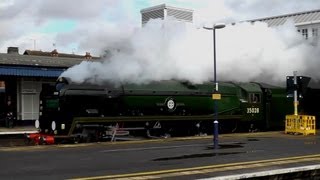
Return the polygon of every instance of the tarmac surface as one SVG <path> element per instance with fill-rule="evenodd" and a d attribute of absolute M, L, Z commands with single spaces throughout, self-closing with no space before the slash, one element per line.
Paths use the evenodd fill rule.
<path fill-rule="evenodd" d="M 199 179 L 203 178 L 216 179 L 233 179 L 252 178 L 263 175 L 272 175 L 272 173 L 285 173 L 287 172 L 316 170 L 320 168 L 320 146 L 319 135 L 312 135 L 306 136 L 286 134 L 282 132 L 263 132 L 259 133 L 225 134 L 219 136 L 219 149 L 213 149 L 212 136 L 202 137 L 177 138 L 161 139 L 141 141 L 91 143 L 87 144 L 70 144 L 54 145 L 32 146 L 15 146 L 9 147 L 3 144 L 6 138 L 2 138 L 0 144 L 0 177 L 4 179 Z M 303 178 L 311 178 L 312 174 L 305 174 Z M 16 139 L 8 140 L 13 142 L 19 139 L 19 134 Z"/>

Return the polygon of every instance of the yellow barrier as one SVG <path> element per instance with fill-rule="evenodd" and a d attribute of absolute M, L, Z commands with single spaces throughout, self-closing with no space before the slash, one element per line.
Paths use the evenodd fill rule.
<path fill-rule="evenodd" d="M 311 134 L 315 135 L 316 133 L 316 122 L 315 116 L 303 115 L 286 115 L 286 120 L 285 133 L 288 134 L 288 133 L 299 134 L 307 135 Z"/>

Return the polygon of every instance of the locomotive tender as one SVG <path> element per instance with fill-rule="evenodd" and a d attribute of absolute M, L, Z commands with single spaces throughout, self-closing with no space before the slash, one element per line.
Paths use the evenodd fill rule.
<path fill-rule="evenodd" d="M 107 83 L 103 85 L 81 84 L 74 83 L 69 79 L 61 76 L 57 81 L 55 88 L 49 85 L 44 85 L 40 97 L 40 118 L 35 122 L 41 133 L 57 136 L 70 137 L 78 140 L 83 139 L 89 140 L 101 138 L 110 135 L 115 135 L 120 132 L 125 133 L 134 133 L 138 130 L 142 130 L 150 137 L 150 132 L 159 133 L 167 133 L 173 135 L 193 135 L 200 132 L 211 134 L 213 127 L 214 112 L 212 95 L 215 84 L 211 82 L 200 84 L 191 84 L 187 82 L 183 82 L 171 80 L 139 85 L 131 84 L 116 85 Z M 286 98 L 286 89 L 279 87 L 256 83 L 243 83 L 219 82 L 219 91 L 222 100 L 218 100 L 218 116 L 220 131 L 227 132 L 233 131 L 237 129 L 247 130 L 254 127 L 261 129 L 265 129 L 284 126 L 284 120 L 285 114 L 290 114 L 291 110 L 293 106 L 291 101 Z"/>

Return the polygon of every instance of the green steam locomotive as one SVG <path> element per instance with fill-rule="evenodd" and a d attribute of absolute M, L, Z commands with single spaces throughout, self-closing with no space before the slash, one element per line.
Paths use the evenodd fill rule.
<path fill-rule="evenodd" d="M 292 100 L 288 99 L 285 88 L 258 83 L 243 83 L 219 82 L 219 91 L 221 98 L 218 102 L 218 112 L 214 112 L 214 101 L 212 95 L 215 84 L 211 82 L 200 84 L 192 84 L 185 82 L 171 80 L 138 85 L 132 84 L 115 85 L 107 82 L 103 85 L 81 84 L 74 83 L 68 78 L 60 77 L 55 86 L 44 85 L 40 97 L 40 117 L 36 124 L 42 134 L 73 138 L 78 140 L 83 139 L 92 140 L 119 135 L 144 133 L 148 136 L 167 134 L 174 136 L 187 135 L 192 135 L 200 133 L 212 134 L 214 117 L 218 119 L 220 132 L 233 132 L 237 130 L 245 131 L 254 130 L 267 130 L 271 128 L 284 128 L 285 114 L 292 114 L 293 108 Z"/>

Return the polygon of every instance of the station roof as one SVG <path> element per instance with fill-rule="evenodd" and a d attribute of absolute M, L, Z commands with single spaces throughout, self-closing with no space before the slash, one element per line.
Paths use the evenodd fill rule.
<path fill-rule="evenodd" d="M 142 13 L 148 12 L 156 10 L 170 9 L 174 9 L 188 12 L 193 12 L 193 10 L 191 9 L 182 8 L 166 5 L 168 4 L 159 4 L 161 5 L 157 5 L 152 7 L 145 8 L 140 11 Z"/>
<path fill-rule="evenodd" d="M 58 57 L 42 56 L 28 55 L 12 54 L 0 53 L 0 65 L 18 65 L 35 66 L 50 67 L 67 68 L 80 63 L 86 59 L 80 58 L 72 58 Z"/>
<path fill-rule="evenodd" d="M 68 68 L 75 65 L 79 64 L 84 61 L 100 61 L 101 59 L 97 57 L 92 57 L 88 52 L 85 56 L 59 53 L 55 50 L 51 52 L 34 51 L 26 50 L 23 55 L 18 53 L 18 48 L 14 47 L 8 47 L 8 53 L 0 53 L 0 76 L 11 76 L 34 77 L 51 77 L 56 78 L 64 71 Z M 55 52 L 57 54 L 51 54 Z"/>
<path fill-rule="evenodd" d="M 49 68 L 30 66 L 6 66 L 0 65 L 0 75 L 3 76 L 15 76 L 34 77 L 50 77 L 54 78 L 59 77 L 59 75 L 66 69 L 56 68 Z"/>
<path fill-rule="evenodd" d="M 59 53 L 55 48 L 54 50 L 50 52 L 50 51 L 33 50 L 25 50 L 25 53 L 24 51 L 23 55 L 27 55 L 42 56 L 51 56 L 58 55 L 55 57 L 64 58 L 71 58 L 86 59 L 84 58 L 90 59 L 94 59 L 96 60 L 101 58 L 99 57 L 93 56 L 88 52 L 87 51 L 85 55 L 73 54 L 63 53 Z"/>
<path fill-rule="evenodd" d="M 274 16 L 262 18 L 257 19 L 249 20 L 249 22 L 255 22 L 259 21 L 261 22 L 265 22 L 270 26 L 276 26 L 283 25 L 288 19 L 292 19 L 294 22 L 296 26 L 308 24 L 313 23 L 320 23 L 320 9 L 316 10 L 314 10 L 301 12 L 289 14 L 280 15 L 278 16 Z"/>

